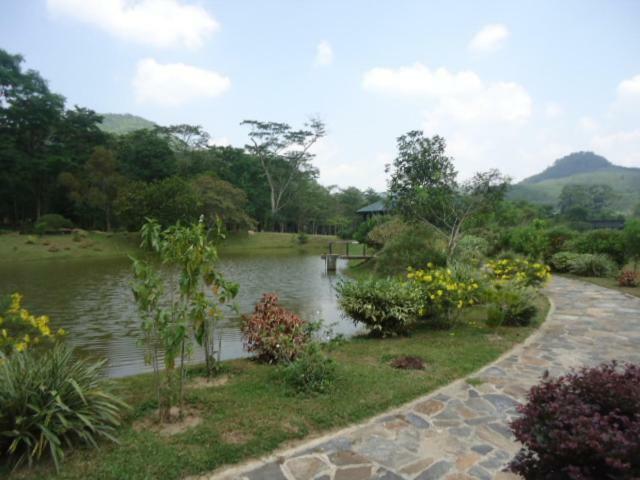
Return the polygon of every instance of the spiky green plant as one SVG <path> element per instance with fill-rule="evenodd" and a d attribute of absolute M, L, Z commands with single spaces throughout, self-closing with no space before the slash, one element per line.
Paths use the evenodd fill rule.
<path fill-rule="evenodd" d="M 0 456 L 6 455 L 16 467 L 25 463 L 30 466 L 44 456 L 50 456 L 58 470 L 64 457 L 64 448 L 80 443 L 97 447 L 97 441 L 101 438 L 117 441 L 113 435 L 115 430 L 120 424 L 120 412 L 127 405 L 106 389 L 102 373 L 105 361 L 93 362 L 76 358 L 71 348 L 58 344 L 50 350 L 40 353 L 29 351 L 14 354 L 0 364 Z"/>

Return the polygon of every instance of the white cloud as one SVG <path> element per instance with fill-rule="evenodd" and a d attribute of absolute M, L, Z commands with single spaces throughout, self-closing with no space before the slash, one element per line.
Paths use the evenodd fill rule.
<path fill-rule="evenodd" d="M 202 6 L 185 4 L 179 0 L 142 0 L 138 1 L 124 0 L 46 0 L 49 11 L 57 15 L 67 16 L 82 22 L 91 24 L 119 38 L 160 47 L 183 45 L 189 48 L 196 48 L 202 45 L 207 37 L 219 28 L 218 22 Z"/>
<path fill-rule="evenodd" d="M 578 120 L 578 124 L 581 129 L 587 132 L 592 132 L 598 129 L 598 124 L 596 120 L 589 116 L 583 116 Z"/>
<path fill-rule="evenodd" d="M 221 95 L 230 88 L 231 82 L 229 78 L 216 72 L 203 69 L 179 63 L 173 64 L 159 64 L 153 59 L 144 59 L 139 62 L 133 82 L 136 98 L 139 103 L 147 103 L 171 107 L 179 106 L 192 101 L 205 98 L 211 98 Z"/>
<path fill-rule="evenodd" d="M 622 81 L 618 86 L 618 95 L 621 97 L 629 97 L 640 98 L 640 74 L 628 79 Z"/>
<path fill-rule="evenodd" d="M 479 31 L 474 36 L 470 42 L 468 47 L 472 52 L 479 53 L 486 53 L 494 51 L 500 48 L 508 37 L 510 33 L 506 26 L 502 24 L 490 24 L 485 26 Z"/>
<path fill-rule="evenodd" d="M 214 146 L 223 147 L 231 146 L 231 142 L 229 138 L 225 136 L 222 137 L 210 138 L 208 143 L 210 146 Z"/>
<path fill-rule="evenodd" d="M 603 134 L 598 134 L 594 136 L 591 142 L 592 148 L 609 159 L 609 160 L 618 165 L 640 167 L 640 129 L 634 130 L 620 131 Z"/>
<path fill-rule="evenodd" d="M 544 113 L 546 117 L 551 118 L 558 118 L 564 114 L 564 110 L 561 105 L 554 102 L 547 102 L 544 107 Z"/>
<path fill-rule="evenodd" d="M 446 67 L 432 70 L 418 62 L 411 66 L 394 69 L 377 67 L 365 72 L 362 82 L 363 89 L 371 92 L 419 98 L 429 102 L 435 102 L 435 106 L 429 114 L 434 119 L 450 119 L 461 122 L 470 122 L 492 120 L 511 122 L 519 122 L 525 120 L 531 115 L 532 101 L 526 90 L 519 84 L 511 82 L 500 82 L 486 83 L 473 71 L 450 72 Z"/>
<path fill-rule="evenodd" d="M 329 42 L 324 40 L 317 45 L 316 49 L 316 53 L 314 61 L 314 66 L 326 66 L 330 65 L 333 61 L 333 50 Z"/>

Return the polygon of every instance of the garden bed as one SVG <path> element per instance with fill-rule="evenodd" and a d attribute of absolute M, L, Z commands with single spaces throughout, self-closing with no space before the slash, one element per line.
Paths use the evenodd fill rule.
<path fill-rule="evenodd" d="M 330 346 L 326 352 L 339 363 L 338 379 L 330 394 L 301 397 L 284 384 L 277 368 L 245 359 L 224 362 L 222 374 L 229 380 L 221 385 L 187 387 L 186 402 L 188 407 L 199 412 L 202 422 L 180 435 L 161 436 L 150 430 L 138 430 L 133 427 L 155 412 L 153 377 L 145 374 L 113 381 L 118 392 L 133 407 L 118 435 L 120 445 L 102 444 L 100 450 L 82 449 L 68 452 L 61 472 L 57 475 L 52 465 L 40 465 L 34 469 L 15 472 L 11 478 L 30 479 L 50 478 L 65 479 L 96 478 L 107 479 L 178 478 L 204 472 L 266 454 L 286 444 L 358 422 L 427 393 L 458 378 L 467 376 L 494 360 L 532 333 L 546 316 L 549 304 L 541 295 L 537 300 L 539 310 L 532 326 L 489 328 L 484 325 L 485 311 L 482 306 L 465 311 L 459 326 L 449 330 L 435 330 L 418 327 L 411 336 L 383 339 L 357 338 Z M 389 365 L 391 360 L 404 354 L 423 358 L 427 366 L 426 370 L 398 370 Z"/>

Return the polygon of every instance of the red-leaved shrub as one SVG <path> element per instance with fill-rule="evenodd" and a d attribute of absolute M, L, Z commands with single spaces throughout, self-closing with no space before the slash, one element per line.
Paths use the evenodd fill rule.
<path fill-rule="evenodd" d="M 619 286 L 628 287 L 636 287 L 640 286 L 640 273 L 633 271 L 629 270 L 625 270 L 620 273 L 618 278 L 618 282 Z"/>
<path fill-rule="evenodd" d="M 613 362 L 593 368 L 584 368 L 579 371 L 554 379 L 545 377 L 541 383 L 530 390 L 527 404 L 518 408 L 522 416 L 512 422 L 511 427 L 516 437 L 524 446 L 509 466 L 510 471 L 521 475 L 528 480 L 604 480 L 608 479 L 627 480 L 640 478 L 640 366 L 631 364 L 620 368 Z"/>
<path fill-rule="evenodd" d="M 244 317 L 241 327 L 244 339 L 245 348 L 250 352 L 255 353 L 260 360 L 272 363 L 291 361 L 298 357 L 310 338 L 310 331 L 307 323 L 302 320 L 298 316 L 279 305 L 276 293 L 265 293 L 255 307 L 254 313 L 249 317 Z"/>

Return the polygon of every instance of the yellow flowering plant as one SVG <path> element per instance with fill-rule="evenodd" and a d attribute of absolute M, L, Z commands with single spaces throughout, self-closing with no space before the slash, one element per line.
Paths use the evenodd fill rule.
<path fill-rule="evenodd" d="M 544 264 L 523 259 L 502 259 L 487 262 L 485 265 L 488 274 L 498 281 L 507 282 L 514 282 L 526 286 L 539 286 L 545 283 L 550 277 L 550 267 Z"/>
<path fill-rule="evenodd" d="M 0 304 L 0 334 L 0 361 L 15 352 L 21 352 L 39 345 L 54 341 L 65 334 L 63 328 L 55 332 L 51 329 L 49 317 L 45 315 L 35 316 L 22 306 L 22 295 L 14 293 Z"/>
<path fill-rule="evenodd" d="M 464 281 L 456 278 L 452 270 L 445 268 L 438 268 L 429 262 L 426 269 L 414 270 L 410 268 L 407 275 L 408 279 L 416 284 L 420 290 L 423 305 L 420 314 L 424 316 L 432 315 L 448 321 L 455 320 L 462 310 L 478 303 L 480 295 L 480 286 L 477 281 L 473 280 Z"/>

